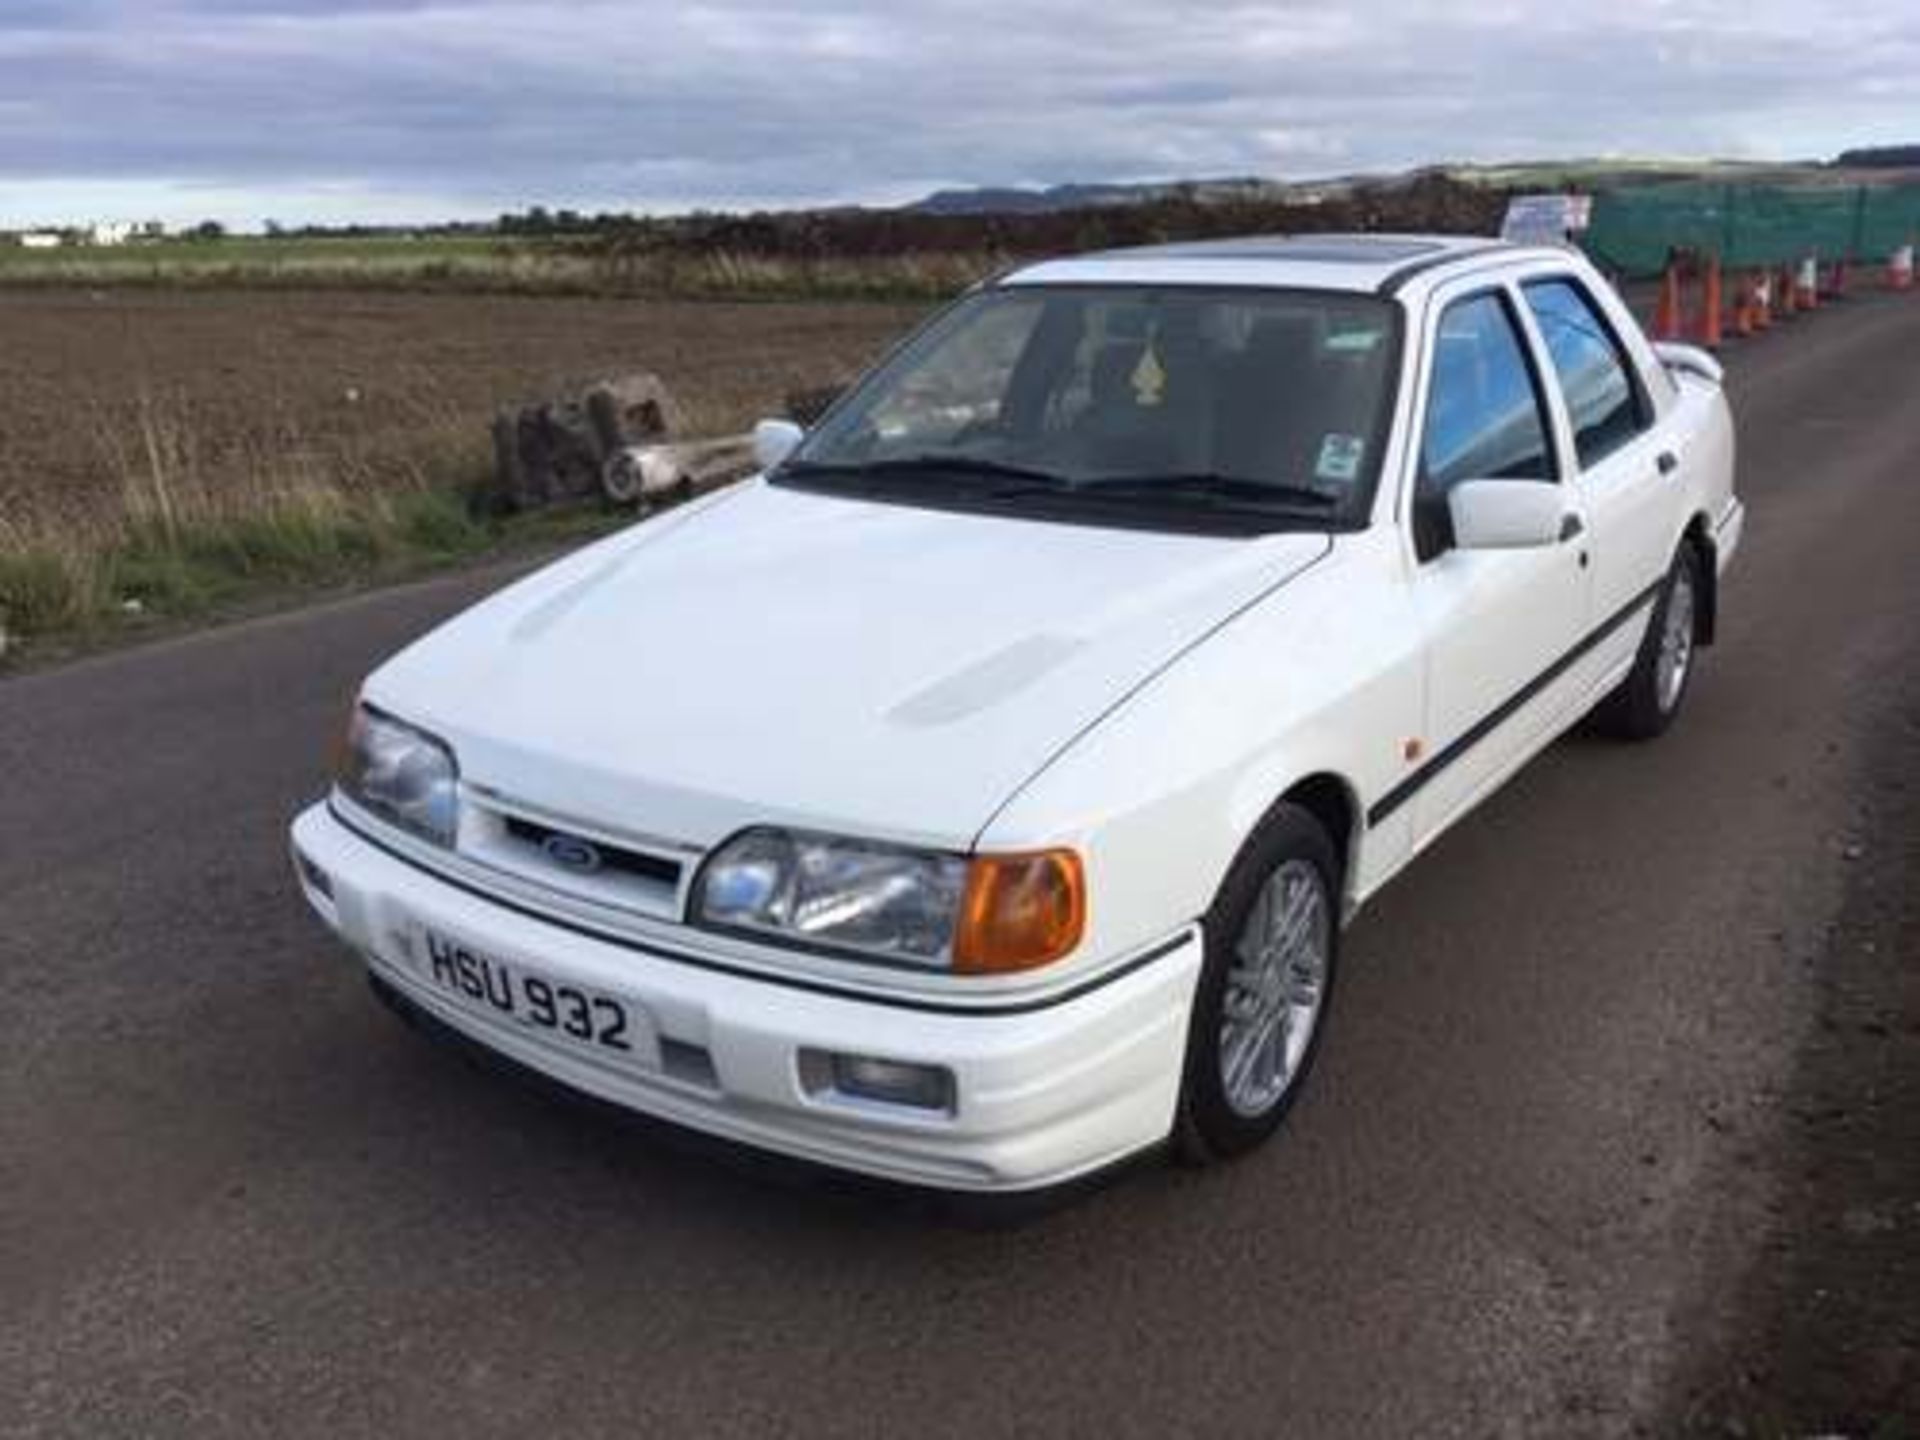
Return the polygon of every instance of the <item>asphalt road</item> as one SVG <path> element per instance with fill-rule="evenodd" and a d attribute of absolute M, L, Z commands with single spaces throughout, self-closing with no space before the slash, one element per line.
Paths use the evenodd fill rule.
<path fill-rule="evenodd" d="M 0 1434 L 313 1435 L 627 1433 L 1470 1435 L 1623 1432 L 1656 1416 L 1673 1367 L 1716 1336 L 1768 1222 L 1781 1107 L 1791 1093 L 1872 746 L 1884 747 L 1894 681 L 1918 665 L 1920 297 L 1849 302 L 1732 354 L 1750 535 L 1683 722 L 1655 746 L 1564 741 L 1396 883 L 1355 927 L 1323 1065 L 1280 1142 L 1241 1164 L 1202 1173 L 1148 1165 L 1067 1207 L 1014 1226 L 968 1223 L 897 1197 L 716 1157 L 476 1069 L 396 1025 L 294 897 L 282 860 L 285 819 L 319 788 L 347 698 L 370 663 L 498 578 L 463 576 L 0 681 Z"/>

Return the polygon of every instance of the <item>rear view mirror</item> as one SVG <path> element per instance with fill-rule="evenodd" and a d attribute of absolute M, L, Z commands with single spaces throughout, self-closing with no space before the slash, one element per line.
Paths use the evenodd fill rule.
<path fill-rule="evenodd" d="M 804 433 L 800 426 L 790 421 L 781 419 L 763 419 L 756 424 L 753 433 L 753 449 L 756 464 L 763 470 L 771 470 L 785 460 L 803 439 Z"/>
<path fill-rule="evenodd" d="M 1456 547 L 1464 549 L 1506 549 L 1540 547 L 1560 542 L 1567 514 L 1563 489 L 1556 483 L 1518 480 L 1477 480 L 1458 483 L 1447 494 Z"/>

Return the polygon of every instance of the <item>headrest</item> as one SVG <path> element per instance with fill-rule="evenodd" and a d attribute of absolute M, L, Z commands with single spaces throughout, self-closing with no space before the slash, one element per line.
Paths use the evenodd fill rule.
<path fill-rule="evenodd" d="M 1258 320 L 1248 336 L 1247 353 L 1264 361 L 1290 359 L 1299 364 L 1310 364 L 1318 357 L 1324 341 L 1324 318 L 1318 314 L 1293 312 L 1270 315 Z"/>

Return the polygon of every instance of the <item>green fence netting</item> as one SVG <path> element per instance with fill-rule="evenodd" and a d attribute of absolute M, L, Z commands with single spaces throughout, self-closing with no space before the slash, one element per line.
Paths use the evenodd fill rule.
<path fill-rule="evenodd" d="M 1788 263 L 1814 253 L 1824 260 L 1882 262 L 1898 246 L 1913 243 L 1920 228 L 1920 184 L 1902 183 L 1849 187 L 1791 187 L 1698 183 L 1676 183 L 1611 190 L 1596 195 L 1584 247 L 1600 264 L 1626 277 L 1647 277 L 1660 273 L 1672 248 L 1718 253 L 1723 263 L 1733 267 Z"/>

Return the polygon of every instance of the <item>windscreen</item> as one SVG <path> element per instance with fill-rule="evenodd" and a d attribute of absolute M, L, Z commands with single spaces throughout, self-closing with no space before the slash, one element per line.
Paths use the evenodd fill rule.
<path fill-rule="evenodd" d="M 970 497 L 1058 508 L 1077 499 L 1106 512 L 1119 504 L 1175 524 L 1197 512 L 1265 517 L 1289 526 L 1363 521 L 1379 465 L 1398 353 L 1397 311 L 1373 296 L 1279 289 L 1115 286 L 1009 287 L 983 291 L 950 308 L 867 378 L 798 449 L 783 474 L 825 485 L 885 479 L 892 499 L 963 489 Z"/>

